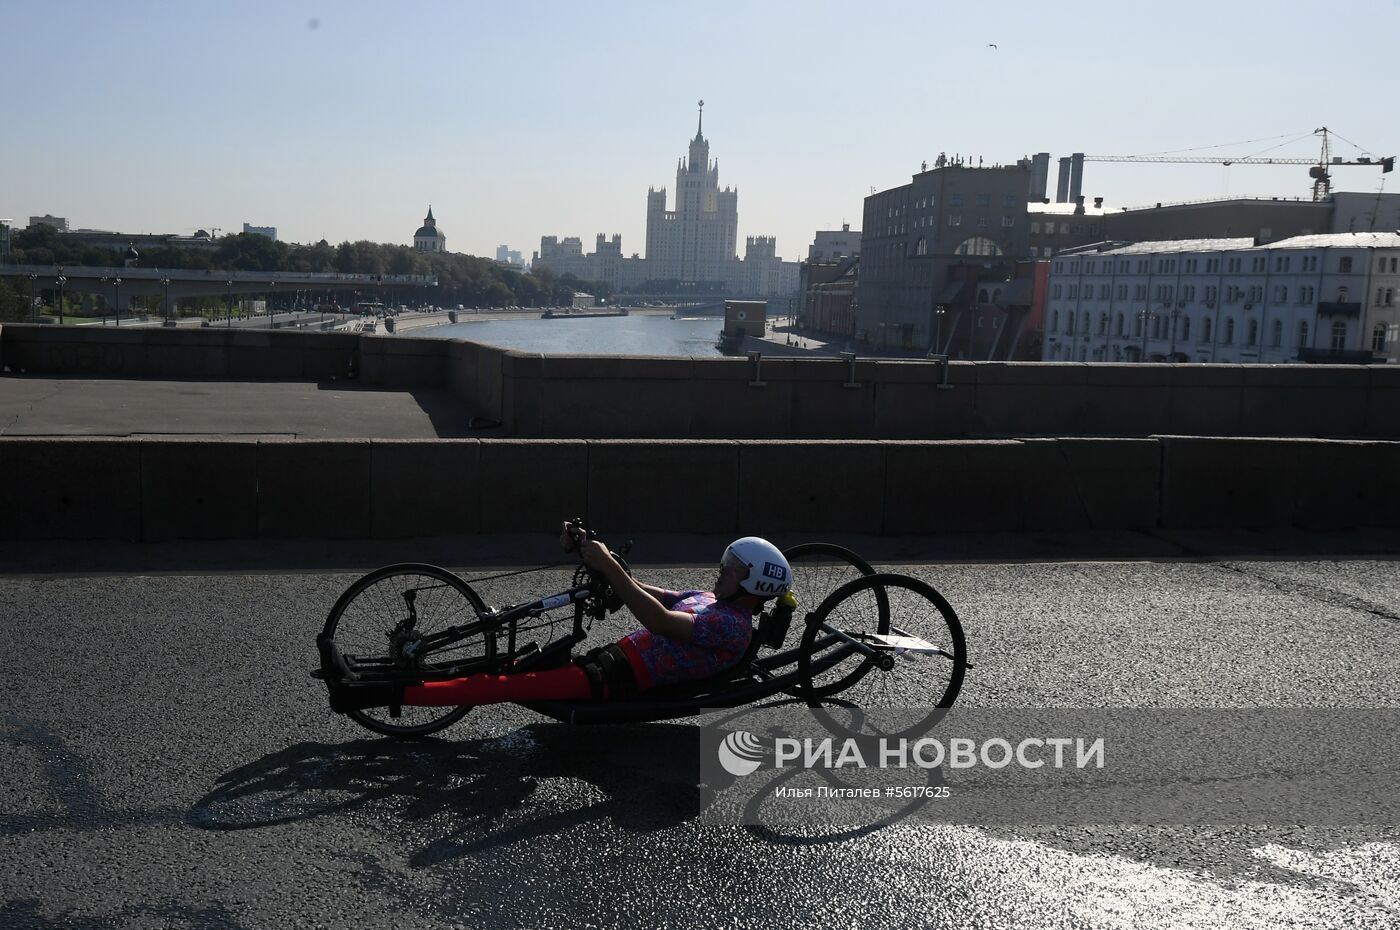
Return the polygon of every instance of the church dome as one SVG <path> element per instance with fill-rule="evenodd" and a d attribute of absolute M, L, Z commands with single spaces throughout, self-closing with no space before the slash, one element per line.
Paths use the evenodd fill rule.
<path fill-rule="evenodd" d="M 434 226 L 422 226 L 414 234 L 414 238 L 436 238 L 444 235 Z"/>

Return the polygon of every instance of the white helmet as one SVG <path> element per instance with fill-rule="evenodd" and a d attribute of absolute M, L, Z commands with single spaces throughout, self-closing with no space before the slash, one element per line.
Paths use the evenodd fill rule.
<path fill-rule="evenodd" d="M 749 594 L 766 599 L 783 595 L 792 587 L 792 573 L 789 563 L 778 548 L 763 538 L 748 536 L 736 540 L 727 547 L 721 559 L 721 565 L 732 559 L 741 563 L 749 569 L 739 583 L 742 590 Z"/>

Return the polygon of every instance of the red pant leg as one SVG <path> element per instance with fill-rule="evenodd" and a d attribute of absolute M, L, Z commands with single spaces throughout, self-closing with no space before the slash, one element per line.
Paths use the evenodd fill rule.
<path fill-rule="evenodd" d="M 428 682 L 420 686 L 411 686 L 405 689 L 403 704 L 413 706 L 479 705 L 496 703 L 547 700 L 585 700 L 593 698 L 586 674 L 579 666 L 570 664 L 559 668 L 542 671 L 500 675 L 482 674 L 446 681 Z"/>

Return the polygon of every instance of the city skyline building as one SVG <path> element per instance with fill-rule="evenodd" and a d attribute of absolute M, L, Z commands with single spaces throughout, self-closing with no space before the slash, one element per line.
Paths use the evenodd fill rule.
<path fill-rule="evenodd" d="M 1043 361 L 1246 363 L 1325 362 L 1359 364 L 1396 361 L 1400 329 L 1400 232 L 1305 234 L 1261 245 L 1249 237 L 1101 243 L 1060 251 L 1051 262 Z"/>
<path fill-rule="evenodd" d="M 673 210 L 667 210 L 667 188 L 648 188 L 645 257 L 648 261 L 650 277 L 659 280 L 675 280 L 685 284 L 705 282 L 729 282 L 733 276 L 730 264 L 737 259 L 737 189 L 719 187 L 718 159 L 710 160 L 710 145 L 703 135 L 703 100 L 699 100 L 696 136 L 690 141 L 687 156 L 678 159 Z"/>
<path fill-rule="evenodd" d="M 720 290 L 747 297 L 796 298 L 799 288 L 799 263 L 783 261 L 777 254 L 777 238 L 765 234 L 746 237 L 744 258 L 737 256 L 737 189 L 719 186 L 718 159 L 711 159 L 709 141 L 703 136 L 703 100 L 700 104 L 696 135 L 689 141 L 688 154 L 677 161 L 675 209 L 667 210 L 668 188 L 647 188 L 646 255 L 623 255 L 621 234 L 597 234 L 594 252 L 585 254 L 580 237 L 542 236 L 540 248 L 533 258 L 538 266 L 585 280 L 604 283 L 615 290 L 651 287 L 664 291 L 675 289 Z"/>
<path fill-rule="evenodd" d="M 445 235 L 437 228 L 436 221 L 433 215 L 431 205 L 429 205 L 428 212 L 421 227 L 414 234 L 413 247 L 416 251 L 429 253 L 446 252 L 446 242 Z"/>

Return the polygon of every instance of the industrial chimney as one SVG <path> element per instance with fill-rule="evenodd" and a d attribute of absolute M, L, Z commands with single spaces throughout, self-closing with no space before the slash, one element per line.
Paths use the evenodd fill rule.
<path fill-rule="evenodd" d="M 1059 167 L 1056 198 L 1056 203 L 1063 203 L 1068 202 L 1070 181 L 1070 173 L 1071 169 L 1069 157 L 1063 157 L 1059 159 Z"/>

